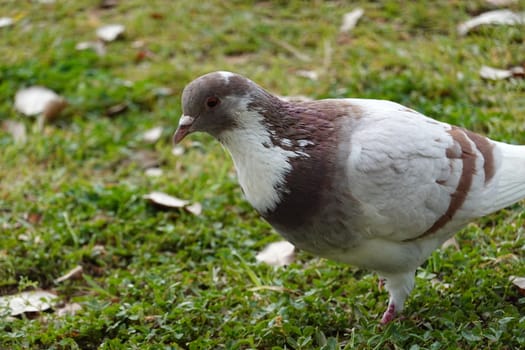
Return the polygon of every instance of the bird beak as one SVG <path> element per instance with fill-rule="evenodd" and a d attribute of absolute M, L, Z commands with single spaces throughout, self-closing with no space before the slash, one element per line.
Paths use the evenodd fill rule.
<path fill-rule="evenodd" d="M 186 115 L 182 115 L 179 121 L 179 124 L 177 129 L 173 137 L 173 140 L 175 144 L 179 143 L 187 135 L 191 132 L 191 127 L 193 124 L 195 118 Z"/>

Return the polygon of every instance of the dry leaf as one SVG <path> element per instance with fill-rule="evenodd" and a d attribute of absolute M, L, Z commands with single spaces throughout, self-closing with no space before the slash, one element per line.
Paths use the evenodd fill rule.
<path fill-rule="evenodd" d="M 250 288 L 248 290 L 253 292 L 257 292 L 263 290 L 267 290 L 271 291 L 284 293 L 284 292 L 292 294 L 299 294 L 298 292 L 281 286 L 265 285 L 260 285 L 262 286 L 258 286 Z"/>
<path fill-rule="evenodd" d="M 306 70 L 298 70 L 296 73 L 298 76 L 310 79 L 311 80 L 316 81 L 319 79 L 319 75 L 316 71 Z"/>
<path fill-rule="evenodd" d="M 35 86 L 20 90 L 16 93 L 14 106 L 17 111 L 27 116 L 33 116 L 41 114 L 44 115 L 45 119 L 49 119 L 55 117 L 67 104 L 64 99 L 53 91 L 44 87 L 38 86 Z"/>
<path fill-rule="evenodd" d="M 62 307 L 56 310 L 56 312 L 57 316 L 62 317 L 69 315 L 71 316 L 76 314 L 76 313 L 82 309 L 82 306 L 78 303 L 69 303 L 71 304 L 66 304 Z"/>
<path fill-rule="evenodd" d="M 241 65 L 253 60 L 254 54 L 249 54 L 244 53 L 240 54 L 231 54 L 224 57 L 225 60 L 228 64 L 233 65 Z"/>
<path fill-rule="evenodd" d="M 135 162 L 139 165 L 144 169 L 152 168 L 157 167 L 159 166 L 161 162 L 158 155 L 155 151 L 147 150 L 139 150 L 133 152 L 130 157 L 133 162 Z"/>
<path fill-rule="evenodd" d="M 345 14 L 343 17 L 343 21 L 340 28 L 340 32 L 348 32 L 352 30 L 357 24 L 357 23 L 364 13 L 364 10 L 361 8 L 356 8 L 356 9 L 350 12 Z"/>
<path fill-rule="evenodd" d="M 60 283 L 67 280 L 72 279 L 77 279 L 81 277 L 83 273 L 83 267 L 79 265 L 77 265 L 72 269 L 62 276 L 54 280 L 55 283 Z"/>
<path fill-rule="evenodd" d="M 75 48 L 80 51 L 85 50 L 91 49 L 95 51 L 99 56 L 104 56 L 106 53 L 106 49 L 104 43 L 99 41 L 91 41 L 87 42 L 81 42 L 77 44 Z"/>
<path fill-rule="evenodd" d="M 119 37 L 124 33 L 125 28 L 123 25 L 117 24 L 109 24 L 111 25 L 106 25 L 101 27 L 97 29 L 96 33 L 98 38 L 106 42 L 110 42 L 115 40 Z"/>
<path fill-rule="evenodd" d="M 259 262 L 263 262 L 269 265 L 274 266 L 283 266 L 291 264 L 295 258 L 295 246 L 287 241 L 281 241 L 267 245 L 262 251 L 257 254 L 256 259 Z"/>
<path fill-rule="evenodd" d="M 190 201 L 180 199 L 176 197 L 160 192 L 153 192 L 142 197 L 148 200 L 155 205 L 164 208 L 182 208 L 192 214 L 199 216 L 202 212 L 202 207 L 200 203 L 196 203 L 190 204 Z"/>
<path fill-rule="evenodd" d="M 152 19 L 161 20 L 165 18 L 165 14 L 160 12 L 153 12 L 149 14 Z"/>
<path fill-rule="evenodd" d="M 312 61 L 311 57 L 306 54 L 302 52 L 297 48 L 285 41 L 278 39 L 273 38 L 275 39 L 271 39 L 274 43 L 278 45 L 284 49 L 288 51 L 298 59 L 301 61 L 308 62 Z"/>
<path fill-rule="evenodd" d="M 0 28 L 7 27 L 8 27 L 14 24 L 14 20 L 12 18 L 6 17 L 0 17 Z"/>
<path fill-rule="evenodd" d="M 163 175 L 163 170 L 160 168 L 149 168 L 145 170 L 145 175 L 151 177 L 158 177 Z"/>
<path fill-rule="evenodd" d="M 174 92 L 172 88 L 166 87 L 159 87 L 155 89 L 154 92 L 155 95 L 160 97 L 164 97 L 173 95 Z"/>
<path fill-rule="evenodd" d="M 52 120 L 59 115 L 62 110 L 67 106 L 67 102 L 62 98 L 58 98 L 60 99 L 54 99 L 49 101 L 46 105 L 42 114 L 44 121 L 48 121 Z"/>
<path fill-rule="evenodd" d="M 145 47 L 146 46 L 146 42 L 142 40 L 136 40 L 131 43 L 131 47 L 135 49 L 140 49 Z"/>
<path fill-rule="evenodd" d="M 28 242 L 32 241 L 32 243 L 37 244 L 38 244 L 42 243 L 42 239 L 41 236 L 32 234 L 25 234 L 23 233 L 18 235 L 18 240 Z"/>
<path fill-rule="evenodd" d="M 509 278 L 513 285 L 514 285 L 519 288 L 520 293 L 525 295 L 525 277 L 522 277 L 512 276 Z"/>
<path fill-rule="evenodd" d="M 180 156 L 184 154 L 185 152 L 185 148 L 181 145 L 177 145 L 172 148 L 172 154 L 175 156 Z"/>
<path fill-rule="evenodd" d="M 202 206 L 200 203 L 196 202 L 197 203 L 194 203 L 185 207 L 186 210 L 191 213 L 197 216 L 201 215 L 202 211 Z"/>
<path fill-rule="evenodd" d="M 432 278 L 430 281 L 433 288 L 443 291 L 449 289 L 450 289 L 451 285 L 452 284 L 446 283 L 437 278 Z"/>
<path fill-rule="evenodd" d="M 38 212 L 30 212 L 25 214 L 25 218 L 30 224 L 35 225 L 39 224 L 41 222 L 42 218 L 42 214 Z"/>
<path fill-rule="evenodd" d="M 120 114 L 126 111 L 128 107 L 128 103 L 124 102 L 116 105 L 114 105 L 108 108 L 107 109 L 105 113 L 107 114 L 105 115 L 112 117 Z"/>
<path fill-rule="evenodd" d="M 142 139 L 147 142 L 150 143 L 154 143 L 158 141 L 162 134 L 163 130 L 163 128 L 159 126 L 148 130 L 142 134 Z"/>
<path fill-rule="evenodd" d="M 451 237 L 443 243 L 441 248 L 444 249 L 446 249 L 450 247 L 454 247 L 454 249 L 459 251 L 460 249 L 459 243 L 457 241 L 455 237 Z"/>
<path fill-rule="evenodd" d="M 508 69 L 500 69 L 494 68 L 487 66 L 482 66 L 479 73 L 482 78 L 489 80 L 502 80 L 507 79 L 513 77 L 525 77 L 525 69 L 519 66 Z"/>
<path fill-rule="evenodd" d="M 91 254 L 93 255 L 91 256 L 105 256 L 107 253 L 105 246 L 96 244 L 98 245 L 96 245 L 93 246 Z"/>
<path fill-rule="evenodd" d="M 2 124 L 2 128 L 12 136 L 15 143 L 19 144 L 23 144 L 26 143 L 27 139 L 27 134 L 25 124 L 16 121 L 10 120 L 5 120 Z"/>
<path fill-rule="evenodd" d="M 7 309 L 12 317 L 27 312 L 39 312 L 47 310 L 53 306 L 57 297 L 55 294 L 41 290 L 36 291 L 22 292 L 15 295 L 0 296 L 0 309 Z"/>
<path fill-rule="evenodd" d="M 180 199 L 161 192 L 153 192 L 143 196 L 146 199 L 153 203 L 162 207 L 173 208 L 182 208 L 189 204 L 189 201 Z"/>
<path fill-rule="evenodd" d="M 496 10 L 483 13 L 482 14 L 464 22 L 458 26 L 458 33 L 461 35 L 466 35 L 470 31 L 475 28 L 482 25 L 514 25 L 525 24 L 525 12 L 520 13 L 516 13 L 506 9 L 501 10 Z"/>

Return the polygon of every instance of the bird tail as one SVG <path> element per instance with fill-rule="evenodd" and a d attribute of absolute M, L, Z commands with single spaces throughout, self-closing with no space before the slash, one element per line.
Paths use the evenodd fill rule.
<path fill-rule="evenodd" d="M 491 211 L 499 210 L 525 198 L 525 146 L 504 144 L 506 143 L 495 142 L 497 148 L 501 153 L 501 163 L 495 177 L 497 180 L 496 188 L 494 192 L 494 196 L 490 203 Z"/>

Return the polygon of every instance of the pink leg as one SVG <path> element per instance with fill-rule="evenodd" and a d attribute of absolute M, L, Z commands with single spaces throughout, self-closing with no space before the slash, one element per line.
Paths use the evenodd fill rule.
<path fill-rule="evenodd" d="M 394 319 L 396 313 L 395 306 L 393 303 L 389 303 L 388 307 L 383 316 L 380 323 L 383 325 L 384 325 L 390 322 Z"/>

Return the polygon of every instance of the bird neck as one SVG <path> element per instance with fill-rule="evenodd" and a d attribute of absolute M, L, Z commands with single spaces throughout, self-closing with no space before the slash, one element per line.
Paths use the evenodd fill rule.
<path fill-rule="evenodd" d="M 270 129 L 263 122 L 263 117 L 258 111 L 248 111 L 242 116 L 243 124 L 233 130 L 224 131 L 219 138 L 220 141 L 230 153 L 234 162 L 240 184 L 248 201 L 262 214 L 272 211 L 281 201 L 283 195 L 287 192 L 286 183 L 286 177 L 292 169 L 291 160 L 302 155 L 293 151 L 285 149 L 274 143 L 275 139 L 275 132 Z"/>

